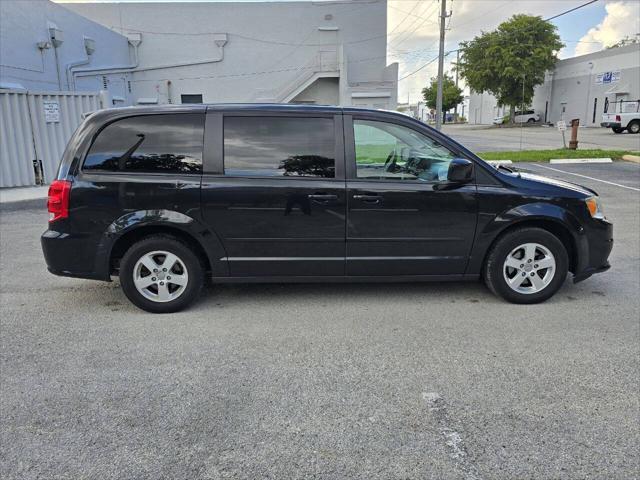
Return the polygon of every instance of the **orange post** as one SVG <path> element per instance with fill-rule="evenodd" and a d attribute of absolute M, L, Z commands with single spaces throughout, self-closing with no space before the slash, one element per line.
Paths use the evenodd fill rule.
<path fill-rule="evenodd" d="M 571 139 L 569 144 L 569 148 L 575 150 L 576 150 L 578 145 L 577 134 L 578 136 L 579 119 L 572 119 L 571 122 Z"/>

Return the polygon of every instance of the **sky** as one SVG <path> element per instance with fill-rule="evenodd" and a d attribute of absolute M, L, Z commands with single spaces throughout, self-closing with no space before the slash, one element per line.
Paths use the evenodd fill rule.
<path fill-rule="evenodd" d="M 632 37 L 640 31 L 640 0 L 601 0 L 552 21 L 565 45 L 559 53 L 560 59 L 601 50 L 628 35 Z M 388 39 L 389 61 L 398 61 L 400 65 L 399 79 L 404 77 L 437 56 L 439 34 L 437 22 L 439 4 L 438 0 L 388 0 L 388 31 L 391 35 Z M 483 31 L 491 31 L 514 14 L 524 13 L 548 18 L 582 4 L 587 0 L 448 0 L 447 7 L 452 13 L 446 34 L 445 51 L 456 49 L 460 41 L 469 40 Z M 399 82 L 399 102 L 406 102 L 408 97 L 412 103 L 419 99 L 421 90 L 427 83 L 429 79 L 437 74 L 437 60 L 423 69 Z M 451 61 L 455 62 L 455 52 L 446 57 L 445 71 L 451 69 Z M 420 52 L 416 50 L 421 48 L 431 49 Z M 424 19 L 416 19 L 416 14 Z"/>
<path fill-rule="evenodd" d="M 438 19 L 440 8 L 440 0 L 388 0 L 387 38 L 388 44 L 388 62 L 399 62 L 399 102 L 417 101 L 421 95 L 421 90 L 437 72 L 437 61 L 424 65 L 437 57 L 439 36 Z M 640 32 L 640 0 L 599 0 L 594 3 L 552 21 L 566 46 L 558 53 L 561 59 L 598 51 L 628 36 L 633 37 Z M 491 31 L 514 14 L 524 13 L 548 18 L 585 3 L 588 0 L 447 0 L 447 9 L 452 13 L 447 23 L 445 51 L 455 50 L 460 41 L 469 40 L 483 31 Z M 455 60 L 455 52 L 446 57 L 445 71 L 451 71 L 451 62 Z M 66 1 L 102 1 L 98 0 L 61 0 Z M 118 0 L 123 1 L 159 1 L 155 0 Z M 424 66 L 417 73 L 409 74 Z M 190 0 L 169 0 L 174 1 L 194 1 Z"/>

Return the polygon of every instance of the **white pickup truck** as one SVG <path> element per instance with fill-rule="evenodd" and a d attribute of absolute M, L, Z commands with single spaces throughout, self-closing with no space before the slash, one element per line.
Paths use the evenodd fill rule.
<path fill-rule="evenodd" d="M 634 133 L 636 134 L 640 132 L 640 100 L 635 102 L 618 102 L 616 105 L 620 104 L 621 107 L 624 103 L 624 108 L 619 108 L 620 112 L 604 113 L 602 119 L 601 126 L 612 129 L 614 133 L 622 133 L 625 129 L 630 133 Z"/>

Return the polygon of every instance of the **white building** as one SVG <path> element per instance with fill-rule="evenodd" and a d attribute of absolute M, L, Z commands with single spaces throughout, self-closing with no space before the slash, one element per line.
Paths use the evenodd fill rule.
<path fill-rule="evenodd" d="M 47 0 L 0 0 L 0 89 L 39 91 L 98 91 L 109 85 L 117 91 L 125 90 L 127 75 L 94 76 L 94 78 L 76 77 L 77 73 L 87 67 L 94 69 L 115 65 L 126 65 L 130 63 L 127 38 L 103 26 L 74 13 L 63 7 Z"/>
<path fill-rule="evenodd" d="M 351 0 L 353 1 L 293 2 L 120 3 L 68 3 L 65 7 L 128 37 L 134 36 L 140 39 L 135 65 L 125 68 L 116 62 L 110 70 L 101 70 L 101 74 L 132 75 L 126 90 L 127 102 L 134 104 L 205 102 L 282 102 L 353 105 L 393 109 L 397 102 L 397 64 L 386 65 L 387 1 Z M 102 78 L 88 70 L 76 75 L 82 78 Z"/>
<path fill-rule="evenodd" d="M 540 116 L 543 122 L 554 123 L 563 119 L 567 121 L 578 118 L 581 125 L 592 126 L 599 126 L 606 104 L 610 112 L 616 102 L 640 100 L 640 44 L 621 47 L 603 50 L 598 52 L 558 61 L 553 71 L 547 73 L 545 82 L 535 89 L 532 107 Z M 471 92 L 468 119 L 471 124 L 491 124 L 494 118 L 508 112 L 508 108 L 499 108 L 496 98 L 488 93 L 480 94 Z"/>
<path fill-rule="evenodd" d="M 386 0 L 356 0 L 340 2 L 185 3 L 55 4 L 48 0 L 0 0 L 0 187 L 11 187 L 50 182 L 55 176 L 56 168 L 67 141 L 86 113 L 102 108 L 137 104 L 215 102 L 285 102 L 354 105 L 394 109 L 397 102 L 397 64 L 386 64 Z"/>

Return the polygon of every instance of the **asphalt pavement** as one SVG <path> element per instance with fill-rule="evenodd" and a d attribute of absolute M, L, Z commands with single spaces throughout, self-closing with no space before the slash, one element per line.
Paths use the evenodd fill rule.
<path fill-rule="evenodd" d="M 47 273 L 38 242 L 48 218 L 44 209 L 3 208 L 0 220 L 0 477 L 4 479 L 220 479 L 224 478 L 423 479 L 633 479 L 639 476 L 640 242 L 640 164 L 616 163 L 608 165 L 523 165 L 519 167 L 586 185 L 598 191 L 616 230 L 611 270 L 574 286 L 570 281 L 547 303 L 531 306 L 512 305 L 492 296 L 482 284 L 233 285 L 209 287 L 201 300 L 186 312 L 163 316 L 140 312 L 127 301 L 117 284 L 56 277 Z"/>
<path fill-rule="evenodd" d="M 562 135 L 556 128 L 537 125 L 517 127 L 499 127 L 483 125 L 453 124 L 445 124 L 442 131 L 474 152 L 558 149 L 563 147 Z M 627 133 L 615 134 L 609 129 L 596 127 L 579 128 L 578 135 L 579 149 L 599 149 L 640 151 L 640 135 Z M 570 139 L 570 131 L 565 132 L 567 145 Z"/>

